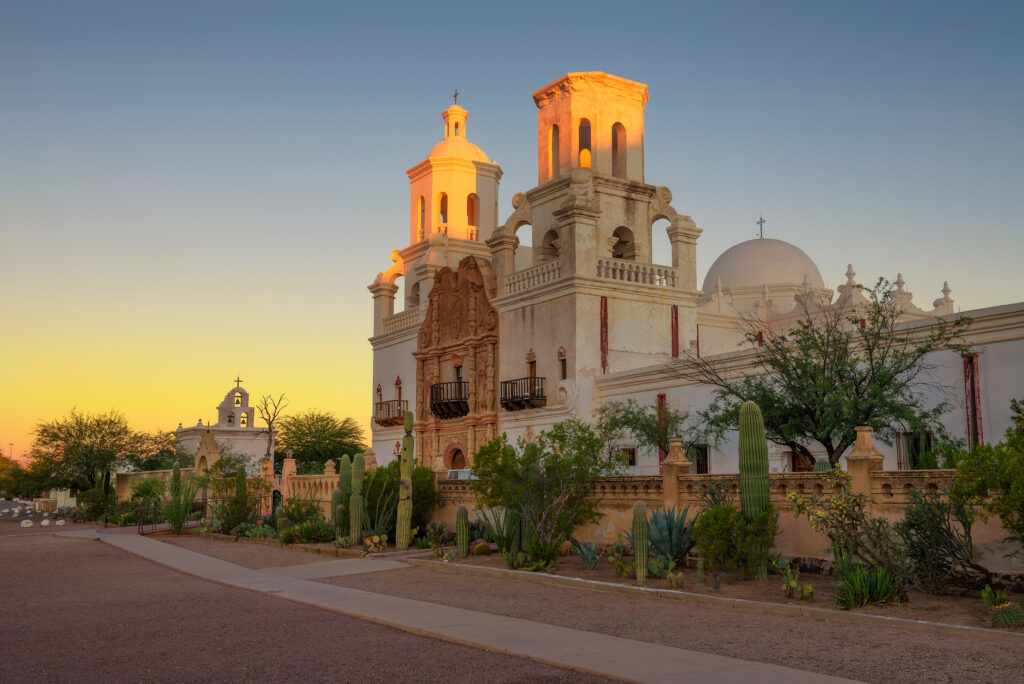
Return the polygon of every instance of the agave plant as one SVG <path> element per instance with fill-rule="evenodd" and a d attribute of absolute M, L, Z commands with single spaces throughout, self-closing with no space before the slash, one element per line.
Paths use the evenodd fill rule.
<path fill-rule="evenodd" d="M 587 569 L 591 570 L 595 569 L 602 555 L 598 549 L 596 542 L 589 542 L 583 543 L 573 540 L 573 548 L 575 552 L 583 561 Z"/>
<path fill-rule="evenodd" d="M 649 526 L 649 541 L 655 556 L 663 556 L 680 564 L 688 552 L 694 547 L 696 542 L 693 532 L 697 516 L 692 517 L 687 523 L 688 507 L 679 512 L 673 506 L 668 508 L 657 508 L 652 511 Z"/>

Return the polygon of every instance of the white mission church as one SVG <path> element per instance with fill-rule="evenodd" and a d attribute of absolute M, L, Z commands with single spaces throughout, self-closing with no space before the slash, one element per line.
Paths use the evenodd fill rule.
<path fill-rule="evenodd" d="M 852 267 L 833 292 L 809 255 L 788 242 L 760 237 L 735 245 L 719 256 L 698 288 L 696 252 L 702 229 L 673 206 L 669 188 L 646 183 L 644 168 L 644 114 L 648 93 L 646 85 L 600 72 L 570 73 L 532 94 L 538 110 L 538 186 L 512 196 L 513 213 L 499 223 L 498 187 L 503 170 L 467 138 L 468 112 L 457 104 L 444 111 L 444 137 L 423 160 L 407 171 L 411 183 L 408 245 L 391 253 L 393 264 L 369 285 L 374 301 L 372 447 L 380 463 L 391 461 L 400 443 L 404 410 L 415 411 L 416 458 L 438 472 L 469 468 L 476 448 L 501 433 L 528 439 L 569 416 L 589 420 L 602 402 L 627 399 L 692 411 L 704 409 L 713 397 L 710 388 L 681 380 L 673 367 L 682 350 L 721 358 L 741 369 L 753 352 L 739 351 L 741 319 L 755 315 L 781 326 L 795 319 L 800 298 L 811 296 L 831 307 L 855 307 L 863 296 Z M 965 357 L 951 352 L 937 355 L 934 381 L 945 387 L 954 409 L 944 417 L 949 432 L 970 442 L 998 441 L 1010 423 L 1009 400 L 1024 394 L 1024 302 L 962 312 L 974 320 L 967 338 L 974 353 Z M 895 281 L 905 320 L 914 326 L 954 312 L 948 284 L 930 305 L 916 306 L 901 276 Z M 691 456 L 698 472 L 737 472 L 736 435 L 724 443 L 698 448 Z M 906 439 L 883 449 L 886 470 L 911 467 Z M 652 230 L 666 230 L 671 244 L 671 264 L 652 262 Z M 770 455 L 772 471 L 787 472 L 797 467 L 788 451 L 776 446 Z M 657 473 L 659 453 L 636 453 L 636 473 Z M 404 278 L 405 301 L 396 306 L 397 278 Z M 533 248 L 521 245 L 516 233 L 530 231 Z"/>

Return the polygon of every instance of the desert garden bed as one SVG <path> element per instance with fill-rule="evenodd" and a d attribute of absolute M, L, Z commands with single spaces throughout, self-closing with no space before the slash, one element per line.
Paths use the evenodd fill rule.
<path fill-rule="evenodd" d="M 833 575 L 810 572 L 800 573 L 800 583 L 810 583 L 814 589 L 813 599 L 808 602 L 783 596 L 781 576 L 769 575 L 765 580 L 750 580 L 741 578 L 738 573 L 724 572 L 717 573 L 719 590 L 715 591 L 715 573 L 709 573 L 702 583 L 695 568 L 682 569 L 683 580 L 681 589 L 673 590 L 666 579 L 648 577 L 645 587 L 650 590 L 665 590 L 658 595 L 667 596 L 673 594 L 717 597 L 804 608 L 832 610 L 839 617 L 852 614 L 871 615 L 977 628 L 991 628 L 989 612 L 977 591 L 936 595 L 913 590 L 908 593 L 908 602 L 866 606 L 849 611 L 835 609 L 835 602 L 837 578 Z M 593 570 L 587 569 L 581 559 L 573 555 L 560 557 L 553 569 L 543 574 L 516 571 L 515 575 L 525 578 L 551 576 L 595 581 L 623 589 L 637 587 L 635 579 L 618 577 L 612 564 L 603 558 Z M 500 554 L 487 555 L 449 561 L 450 569 L 486 568 L 508 570 Z M 1024 636 L 1024 628 L 999 630 Z M 1024 600 L 1024 594 L 1010 594 L 1012 601 Z M 603 587 L 593 586 L 598 591 Z"/>

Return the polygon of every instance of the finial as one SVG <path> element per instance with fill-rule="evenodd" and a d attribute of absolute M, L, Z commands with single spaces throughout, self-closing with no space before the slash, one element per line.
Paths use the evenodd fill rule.
<path fill-rule="evenodd" d="M 903 278 L 902 273 L 898 273 L 897 278 L 895 284 L 898 292 L 903 293 L 904 291 L 905 282 Z"/>
<path fill-rule="evenodd" d="M 755 222 L 759 226 L 759 230 L 760 238 L 764 239 L 763 238 L 763 225 L 767 222 L 763 219 L 763 215 L 759 215 L 759 220 Z"/>
<path fill-rule="evenodd" d="M 761 292 L 762 300 L 766 302 L 768 301 L 768 293 L 767 284 L 763 284 Z"/>
<path fill-rule="evenodd" d="M 723 292 L 723 287 L 721 277 L 719 277 L 721 276 L 717 277 L 716 288 L 716 295 L 721 296 Z"/>
<path fill-rule="evenodd" d="M 941 291 L 943 295 L 943 299 L 948 301 L 950 299 L 949 296 L 951 292 L 951 289 L 948 284 L 948 281 L 944 281 L 943 287 Z"/>
<path fill-rule="evenodd" d="M 459 95 L 459 92 L 456 87 L 453 94 L 454 104 L 458 105 L 457 104 L 457 100 Z"/>
<path fill-rule="evenodd" d="M 848 264 L 848 267 L 845 274 L 847 278 L 847 285 L 856 285 L 854 278 L 856 274 L 852 267 L 852 264 Z"/>
<path fill-rule="evenodd" d="M 807 274 L 805 273 L 801 284 L 802 290 L 804 294 L 808 294 L 810 290 L 810 284 L 808 280 Z"/>

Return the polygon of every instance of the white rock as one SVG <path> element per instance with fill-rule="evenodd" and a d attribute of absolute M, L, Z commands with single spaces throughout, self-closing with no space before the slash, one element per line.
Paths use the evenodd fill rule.
<path fill-rule="evenodd" d="M 45 518 L 41 521 L 40 526 L 46 527 L 45 526 L 50 526 L 50 520 Z"/>
<path fill-rule="evenodd" d="M 21 527 L 24 528 L 28 528 L 33 526 L 34 525 L 33 521 L 29 520 L 23 520 L 21 523 Z"/>
<path fill-rule="evenodd" d="M 56 526 L 64 526 L 66 523 L 66 521 L 62 519 L 58 520 L 55 523 Z"/>

